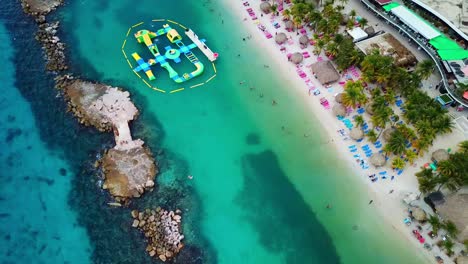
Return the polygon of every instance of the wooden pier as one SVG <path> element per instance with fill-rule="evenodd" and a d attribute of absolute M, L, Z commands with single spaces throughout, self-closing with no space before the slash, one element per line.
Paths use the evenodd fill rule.
<path fill-rule="evenodd" d="M 197 45 L 197 46 L 211 62 L 214 62 L 217 58 L 218 54 L 213 52 L 209 47 L 207 47 L 205 43 L 201 41 L 195 33 L 190 29 L 189 29 L 185 31 L 185 34 L 191 39 L 193 43 Z"/>

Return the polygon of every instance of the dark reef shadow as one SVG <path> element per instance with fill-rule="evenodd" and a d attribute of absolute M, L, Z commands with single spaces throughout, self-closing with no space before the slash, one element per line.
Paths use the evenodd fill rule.
<path fill-rule="evenodd" d="M 247 154 L 242 157 L 242 164 L 244 180 L 243 190 L 237 198 L 237 202 L 246 210 L 246 218 L 258 233 L 261 244 L 268 250 L 274 253 L 285 254 L 287 263 L 293 264 L 316 263 L 339 264 L 340 260 L 332 241 L 328 233 L 317 219 L 314 213 L 306 203 L 282 170 L 275 154 L 271 151 L 264 151 L 257 154 Z"/>

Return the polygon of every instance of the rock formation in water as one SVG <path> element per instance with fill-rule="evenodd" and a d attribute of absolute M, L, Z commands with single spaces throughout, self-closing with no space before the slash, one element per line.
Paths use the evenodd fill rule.
<path fill-rule="evenodd" d="M 134 197 L 139 197 L 145 190 L 154 188 L 154 178 L 158 171 L 150 150 L 144 146 L 144 142 L 140 139 L 133 140 L 128 123 L 136 118 L 138 110 L 130 99 L 130 94 L 120 89 L 103 84 L 89 82 L 77 79 L 70 75 L 63 75 L 56 78 L 56 87 L 60 89 L 68 100 L 68 107 L 83 125 L 96 127 L 100 131 L 113 131 L 116 144 L 114 148 L 107 150 L 100 162 L 104 176 L 103 188 L 108 189 L 118 202 Z M 179 209 L 174 212 L 156 208 L 156 210 L 145 210 L 144 212 L 132 211 L 132 215 L 134 219 L 133 226 L 143 231 L 148 241 L 147 251 L 152 257 L 157 256 L 161 261 L 165 261 L 176 255 L 184 246 L 182 242 L 184 236 L 180 234 L 181 224 L 181 218 Z M 26 13 L 34 16 L 39 29 L 35 38 L 42 44 L 47 60 L 47 70 L 56 72 L 68 69 L 64 54 L 65 46 L 56 35 L 59 29 L 59 22 L 47 23 L 45 16 L 50 12 L 63 3 L 63 0 L 21 0 L 22 7 Z"/>
<path fill-rule="evenodd" d="M 45 15 L 56 9 L 59 6 L 63 4 L 63 0 L 21 0 L 21 5 L 25 13 L 27 13 L 34 16 L 41 15 Z"/>
<path fill-rule="evenodd" d="M 101 161 L 105 181 L 102 188 L 108 189 L 113 196 L 119 201 L 134 197 L 140 197 L 146 189 L 150 189 L 154 187 L 154 178 L 157 172 L 152 155 L 148 148 L 143 147 L 144 143 L 141 139 L 133 139 L 130 130 L 128 123 L 136 118 L 138 114 L 138 110 L 130 99 L 128 91 L 123 91 L 117 88 L 101 84 L 84 81 L 76 79 L 70 76 L 63 76 L 56 79 L 57 87 L 62 90 L 69 103 L 69 108 L 78 118 L 82 124 L 95 127 L 101 131 L 114 131 L 116 146 L 106 152 Z"/>
<path fill-rule="evenodd" d="M 146 250 L 151 257 L 157 257 L 164 262 L 173 257 L 182 249 L 184 245 L 182 241 L 185 237 L 180 233 L 181 225 L 181 221 L 182 217 L 180 216 L 181 210 L 176 210 L 175 212 L 162 209 L 158 207 L 154 210 L 147 209 L 141 212 L 134 210 L 131 213 L 134 220 L 133 221 L 132 226 L 139 229 L 143 233 L 147 240 L 147 245 Z"/>
<path fill-rule="evenodd" d="M 35 38 L 42 44 L 47 60 L 47 70 L 52 71 L 62 71 L 68 69 L 65 59 L 65 53 L 64 55 L 65 46 L 57 35 L 59 26 L 59 22 L 57 21 L 50 23 L 46 22 L 46 15 L 62 4 L 64 0 L 21 0 L 21 4 L 25 13 L 29 14 L 34 17 L 39 28 Z"/>

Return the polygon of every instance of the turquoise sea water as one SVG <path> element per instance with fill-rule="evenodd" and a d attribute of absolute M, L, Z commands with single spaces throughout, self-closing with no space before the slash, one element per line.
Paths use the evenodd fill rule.
<path fill-rule="evenodd" d="M 411 251 L 408 244 L 396 236 L 380 219 L 375 208 L 367 205 L 369 198 L 357 175 L 351 175 L 327 144 L 328 140 L 314 117 L 289 89 L 290 84 L 280 78 L 275 65 L 265 68 L 270 62 L 257 46 L 243 40 L 242 22 L 226 9 L 224 3 L 185 1 L 170 2 L 154 1 L 96 1 L 84 0 L 71 2 L 59 12 L 58 17 L 64 20 L 61 37 L 67 41 L 73 71 L 83 77 L 129 89 L 142 114 L 132 127 L 138 137 L 142 137 L 156 154 L 162 172 L 157 179 L 158 189 L 131 204 L 131 208 L 161 205 L 184 210 L 184 232 L 187 236 L 187 245 L 177 263 L 423 263 Z M 96 155 L 103 147 L 111 145 L 110 137 L 97 135 L 92 129 L 83 129 L 68 115 L 57 114 L 65 108 L 60 98 L 55 98 L 50 78 L 41 87 L 31 84 L 33 78 L 45 78 L 41 72 L 44 62 L 38 62 L 37 71 L 26 83 L 17 72 L 1 72 L 12 94 L 2 94 L 1 125 L 5 136 L 8 152 L 2 153 L 2 166 L 9 166 L 9 152 L 25 157 L 21 163 L 12 163 L 8 170 L 16 173 L 2 175 L 1 203 L 5 204 L 0 221 L 12 225 L 2 231 L 2 237 L 11 234 L 4 250 L 16 252 L 1 261 L 8 263 L 28 263 L 28 257 L 61 250 L 59 255 L 47 263 L 71 262 L 76 263 L 147 263 L 151 260 L 144 254 L 144 245 L 138 232 L 130 228 L 129 209 L 111 209 L 106 205 L 107 195 L 97 187 L 95 172 L 91 167 Z M 120 50 L 128 27 L 136 23 L 158 18 L 169 18 L 191 27 L 197 34 L 208 40 L 207 45 L 222 56 L 216 63 L 218 76 L 206 85 L 171 95 L 158 93 L 147 88 L 130 70 Z M 27 248 L 28 254 L 21 255 L 16 246 L 27 232 L 23 226 L 32 226 L 40 231 L 35 239 L 37 246 Z M 16 56 L 32 57 L 12 51 L 14 47 L 3 32 L 5 58 Z M 179 88 L 166 78 L 156 81 L 164 88 Z M 15 60 L 17 71 L 25 73 L 31 69 L 21 64 Z M 18 111 L 16 107 L 22 104 L 21 109 L 28 109 L 28 100 L 34 112 Z M 31 132 L 26 137 L 24 132 L 8 132 L 12 127 Z M 33 212 L 41 217 L 27 218 L 27 212 Z M 41 96 L 47 96 L 48 104 L 40 104 Z M 16 91 L 15 86 L 25 95 L 26 100 Z M 334 204 L 332 209 L 325 209 L 327 203 Z M 49 166 L 41 166 L 37 157 Z M 33 175 L 29 180 L 24 180 L 24 175 Z M 62 168 L 66 169 L 66 176 L 61 176 Z M 37 55 L 31 64 L 41 60 Z M 17 186 L 28 186 L 24 192 Z M 67 247 L 76 248 L 73 252 L 67 251 Z M 18 218 L 26 222 L 20 226 Z M 54 245 L 55 236 L 61 237 Z M 38 53 L 38 47 L 29 47 Z M 272 107 L 271 100 L 279 103 Z"/>
<path fill-rule="evenodd" d="M 9 36 L 3 23 L 0 23 L 0 59 L 3 63 L 0 79 L 3 89 L 0 95 L 0 138 L 2 142 L 2 150 L 0 154 L 0 202 L 1 206 L 0 219 L 0 233 L 2 242 L 0 247 L 1 263 L 88 263 L 91 247 L 85 229 L 77 224 L 76 213 L 67 205 L 68 195 L 71 189 L 70 178 L 74 173 L 63 158 L 61 152 L 48 149 L 41 140 L 34 116 L 28 103 L 15 87 L 15 68 L 12 60 L 13 54 L 13 41 Z"/>

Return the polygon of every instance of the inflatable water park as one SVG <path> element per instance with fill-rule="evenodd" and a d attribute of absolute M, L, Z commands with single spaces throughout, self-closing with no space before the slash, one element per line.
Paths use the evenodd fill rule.
<path fill-rule="evenodd" d="M 161 92 L 167 91 L 157 87 L 154 83 L 165 74 L 177 84 L 181 84 L 202 75 L 206 68 L 204 64 L 194 53 L 194 49 L 198 49 L 209 61 L 212 65 L 214 74 L 204 82 L 190 86 L 192 88 L 200 86 L 208 82 L 216 76 L 216 68 L 214 64 L 219 55 L 208 47 L 205 39 L 201 39 L 190 29 L 174 21 L 161 19 L 152 21 L 164 22 L 161 29 L 153 30 L 148 30 L 147 27 L 141 27 L 143 23 L 136 24 L 129 29 L 125 40 L 122 46 L 122 51 L 129 65 L 137 76 L 149 87 Z M 132 51 L 129 58 L 124 50 L 127 39 L 131 40 L 131 34 L 138 44 L 146 48 L 149 53 L 149 58 L 143 58 L 142 52 Z M 174 69 L 175 65 L 180 63 L 185 59 L 194 66 L 193 71 L 180 73 Z M 186 38 L 183 43 L 183 38 L 177 29 L 172 27 L 169 23 L 177 26 L 184 31 Z M 165 38 L 169 45 L 161 46 L 163 42 L 160 38 Z M 177 89 L 169 92 L 176 92 L 186 89 L 178 87 Z M 165 71 L 157 71 L 162 68 Z M 152 24 L 150 28 L 155 27 Z M 134 33 L 130 34 L 133 30 Z"/>

